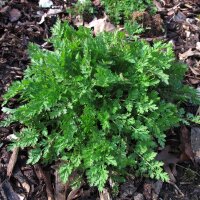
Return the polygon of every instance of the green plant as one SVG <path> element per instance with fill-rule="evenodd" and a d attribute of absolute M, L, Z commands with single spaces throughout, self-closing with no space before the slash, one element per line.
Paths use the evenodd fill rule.
<path fill-rule="evenodd" d="M 125 21 L 131 19 L 133 12 L 138 11 L 142 12 L 148 9 L 152 11 L 150 12 L 154 12 L 155 11 L 155 7 L 152 0 L 117 0 L 119 1 L 113 0 L 103 0 L 101 1 L 104 7 L 106 12 L 109 16 L 111 20 L 112 21 L 118 24 L 121 20 Z"/>
<path fill-rule="evenodd" d="M 194 115 L 190 113 L 187 113 L 185 117 L 187 118 L 185 119 L 183 119 L 182 123 L 184 123 L 186 125 L 191 125 L 191 123 L 198 124 L 200 124 L 200 116 L 198 115 Z"/>
<path fill-rule="evenodd" d="M 94 10 L 91 0 L 78 0 L 76 3 L 72 4 L 72 5 L 71 9 L 68 9 L 67 12 L 71 12 L 74 16 L 79 15 L 90 14 L 94 13 Z"/>
<path fill-rule="evenodd" d="M 144 32 L 145 31 L 143 27 L 135 21 L 131 22 L 128 22 L 124 24 L 125 30 L 128 34 L 128 36 L 131 40 L 132 36 L 134 38 L 138 35 Z"/>
<path fill-rule="evenodd" d="M 152 46 L 144 41 L 129 41 L 123 32 L 103 33 L 94 38 L 89 30 L 83 27 L 76 31 L 66 23 L 58 21 L 52 30 L 52 37 L 48 40 L 55 46 L 53 51 L 42 49 L 32 43 L 29 48 L 31 63 L 25 72 L 23 81 L 14 82 L 4 97 L 4 107 L 13 96 L 18 95 L 20 106 L 14 109 L 3 107 L 3 111 L 9 115 L 2 124 L 6 126 L 14 122 L 20 122 L 24 127 L 17 135 L 18 139 L 13 144 L 21 148 L 30 147 L 28 163 L 33 163 L 41 162 L 45 164 L 60 160 L 60 175 L 63 181 L 67 181 L 69 176 L 75 171 L 80 175 L 85 173 L 91 186 L 97 186 L 101 191 L 109 177 L 122 176 L 126 175 L 128 168 L 134 170 L 135 174 L 140 174 L 163 180 L 168 180 L 168 175 L 162 171 L 162 163 L 155 160 L 157 146 L 164 146 L 165 140 L 165 131 L 171 127 L 177 125 L 181 119 L 181 115 L 179 111 L 179 106 L 182 102 L 190 100 L 191 94 L 195 93 L 193 89 L 182 85 L 182 79 L 186 69 L 184 65 L 176 63 L 171 45 L 157 42 Z"/>

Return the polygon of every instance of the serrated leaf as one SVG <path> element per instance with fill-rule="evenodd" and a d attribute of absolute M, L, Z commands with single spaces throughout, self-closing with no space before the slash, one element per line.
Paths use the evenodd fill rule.
<path fill-rule="evenodd" d="M 36 149 L 38 148 L 34 149 L 33 149 L 29 151 L 29 156 L 27 162 L 27 164 L 35 164 L 39 161 L 42 156 L 42 152 L 41 149 Z"/>

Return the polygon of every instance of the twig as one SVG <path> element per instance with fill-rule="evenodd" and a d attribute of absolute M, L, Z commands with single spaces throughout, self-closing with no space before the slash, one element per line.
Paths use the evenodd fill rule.
<path fill-rule="evenodd" d="M 11 176 L 16 163 L 19 151 L 19 147 L 15 147 L 9 161 L 7 169 L 7 175 L 10 179 L 10 175 Z"/>
<path fill-rule="evenodd" d="M 173 187 L 174 185 L 174 188 L 178 191 L 182 198 L 183 197 L 185 196 L 175 183 L 174 183 L 170 181 L 168 183 L 172 185 Z"/>
<path fill-rule="evenodd" d="M 55 170 L 55 192 L 54 196 L 55 194 L 55 199 L 58 200 L 66 200 L 66 188 L 64 184 L 62 183 L 58 174 L 58 170 Z"/>
<path fill-rule="evenodd" d="M 103 191 L 101 192 L 99 192 L 100 200 L 111 200 L 110 195 L 107 189 L 103 189 Z"/>
<path fill-rule="evenodd" d="M 53 193 L 53 190 L 49 176 L 48 177 L 47 173 L 45 173 L 40 165 L 36 165 L 35 167 L 36 171 L 36 173 L 39 179 L 42 178 L 44 181 L 46 186 L 46 190 L 48 198 L 48 200 L 55 200 Z"/>

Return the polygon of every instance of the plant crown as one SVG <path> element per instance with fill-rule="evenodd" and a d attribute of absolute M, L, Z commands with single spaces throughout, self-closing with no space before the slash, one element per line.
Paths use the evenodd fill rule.
<path fill-rule="evenodd" d="M 152 13 L 156 12 L 156 8 L 154 5 L 152 0 L 118 0 L 120 1 L 112 0 L 102 0 L 101 3 L 105 10 L 105 12 L 109 17 L 111 22 L 117 24 L 126 22 L 132 18 L 132 14 L 136 11 L 143 12 L 147 10 L 148 10 Z M 76 16 L 77 14 L 82 15 L 90 13 L 94 15 L 98 8 L 93 5 L 91 0 L 80 0 L 73 4 L 73 5 L 71 10 L 67 10 L 67 11 L 72 13 Z"/>
<path fill-rule="evenodd" d="M 126 21 L 127 19 L 131 19 L 131 14 L 132 16 L 133 12 L 138 11 L 142 12 L 148 9 L 152 12 L 156 11 L 155 10 L 155 7 L 152 0 L 118 0 L 120 1 L 112 0 L 103 0 L 101 1 L 104 7 L 106 12 L 109 16 L 111 21 L 112 21 L 118 24 L 119 23 L 120 23 L 122 19 Z"/>
<path fill-rule="evenodd" d="M 71 9 L 69 9 L 66 11 L 72 13 L 73 16 L 80 15 L 94 14 L 96 10 L 95 9 L 93 5 L 92 6 L 92 1 L 90 0 L 80 0 L 75 3 L 73 3 Z"/>
<path fill-rule="evenodd" d="M 22 148 L 29 147 L 29 156 L 28 163 L 34 164 L 38 162 L 47 164 L 56 161 L 60 163 L 60 176 L 65 183 L 75 170 L 78 174 L 86 174 L 90 186 L 97 186 L 101 191 L 109 177 L 124 176 L 128 173 L 128 169 L 134 170 L 135 174 L 148 176 L 165 181 L 169 178 L 163 170 L 161 162 L 155 160 L 157 148 L 165 143 L 165 131 L 181 122 L 180 104 L 185 101 L 189 101 L 195 94 L 194 90 L 182 84 L 182 79 L 186 69 L 185 65 L 176 62 L 171 45 L 156 41 L 152 46 L 144 41 L 129 41 L 123 32 L 103 33 L 93 37 L 89 29 L 82 27 L 77 31 L 65 23 L 58 21 L 52 30 L 52 36 L 49 40 L 53 45 L 54 51 L 42 49 L 35 44 L 29 44 L 31 63 L 25 72 L 23 80 L 14 82 L 4 96 L 4 106 L 14 96 L 19 95 L 20 106 L 14 109 L 3 107 L 3 111 L 9 115 L 2 125 L 7 126 L 15 122 L 20 122 L 24 127 L 17 135 L 18 139 L 14 140 L 14 145 Z"/>

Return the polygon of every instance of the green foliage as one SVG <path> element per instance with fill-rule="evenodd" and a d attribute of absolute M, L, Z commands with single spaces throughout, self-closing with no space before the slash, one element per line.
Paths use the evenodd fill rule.
<path fill-rule="evenodd" d="M 106 13 L 108 14 L 111 20 L 112 21 L 118 24 L 122 20 L 127 21 L 125 20 L 130 19 L 134 11 L 138 11 L 142 12 L 148 9 L 152 12 L 156 11 L 155 10 L 155 7 L 152 0 L 117 0 L 119 1 L 113 0 L 101 0 L 102 3 L 105 8 Z"/>
<path fill-rule="evenodd" d="M 142 26 L 135 21 L 131 22 L 131 21 L 124 24 L 125 29 L 127 32 L 130 38 L 135 37 L 140 34 L 144 32 L 145 30 Z"/>
<path fill-rule="evenodd" d="M 79 15 L 89 14 L 93 14 L 95 11 L 95 10 L 92 4 L 91 0 L 78 0 L 76 3 L 72 4 L 72 5 L 71 9 L 68 9 L 67 12 L 69 12 L 73 14 L 74 16 Z"/>
<path fill-rule="evenodd" d="M 65 183 L 74 171 L 80 174 L 86 174 L 90 186 L 97 186 L 99 190 L 103 188 L 109 176 L 124 176 L 130 168 L 140 175 L 144 175 L 163 180 L 168 180 L 168 175 L 162 171 L 162 163 L 155 160 L 157 146 L 164 146 L 165 140 L 165 131 L 171 127 L 176 126 L 181 120 L 181 113 L 178 106 L 183 102 L 190 100 L 191 94 L 195 91 L 187 86 L 183 86 L 181 82 L 186 69 L 184 65 L 176 63 L 171 45 L 157 42 L 152 46 L 144 41 L 129 41 L 123 32 L 105 33 L 93 37 L 89 30 L 82 27 L 77 31 L 65 23 L 58 21 L 52 31 L 52 36 L 49 41 L 54 45 L 54 51 L 40 49 L 36 44 L 29 44 L 29 51 L 31 63 L 25 72 L 23 80 L 13 83 L 4 97 L 4 105 L 17 94 L 22 105 L 14 109 L 3 108 L 9 117 L 3 122 L 4 126 L 14 122 L 19 122 L 24 125 L 23 130 L 17 134 L 18 139 L 13 144 L 22 148 L 32 147 L 29 153 L 29 163 L 41 162 L 45 164 L 60 160 L 60 176 Z"/>
<path fill-rule="evenodd" d="M 183 123 L 187 124 L 185 125 L 190 125 L 191 123 L 200 124 L 200 115 L 196 115 L 196 116 L 190 113 L 187 113 L 186 118 L 187 119 L 183 119 Z"/>
<path fill-rule="evenodd" d="M 123 22 L 130 22 L 131 17 L 132 19 L 132 14 L 136 11 L 142 12 L 148 10 L 152 13 L 154 13 L 156 9 L 154 5 L 152 0 L 118 0 L 120 1 L 112 0 L 101 0 L 101 4 L 104 8 L 106 13 L 109 17 L 112 23 L 118 24 Z M 71 9 L 68 9 L 67 12 L 71 12 L 74 16 L 78 15 L 82 15 L 86 14 L 87 15 L 88 13 L 93 14 L 98 8 L 94 7 L 91 0 L 78 0 L 77 2 L 72 5 Z M 129 23 L 129 26 L 132 25 L 134 29 L 137 26 L 139 25 L 135 23 L 133 24 Z M 141 29 L 141 26 L 137 28 Z"/>

